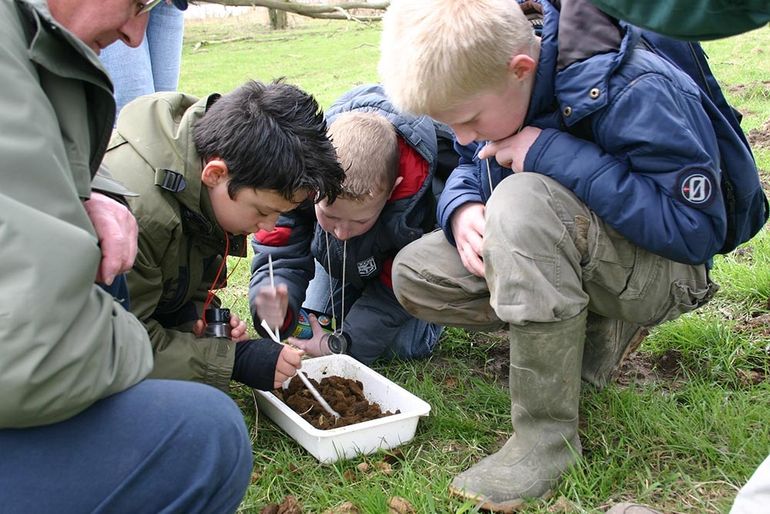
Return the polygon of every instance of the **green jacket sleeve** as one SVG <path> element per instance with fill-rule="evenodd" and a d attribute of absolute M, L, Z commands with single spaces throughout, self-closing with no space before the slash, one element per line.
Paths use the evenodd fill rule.
<path fill-rule="evenodd" d="M 102 398 L 126 389 L 144 378 L 153 365 L 149 339 L 141 323 L 94 283 L 100 256 L 97 240 L 79 195 L 82 186 L 90 183 L 91 122 L 98 107 L 86 102 L 83 83 L 66 78 L 73 68 L 83 69 L 93 65 L 76 52 L 63 52 L 56 61 L 58 75 L 32 63 L 19 12 L 10 1 L 0 2 L 0 33 L 4 34 L 0 51 L 0 74 L 3 78 L 3 92 L 0 101 L 0 301 L 0 428 L 44 425 L 67 419 Z M 57 115 L 67 110 L 80 121 L 80 132 L 62 130 Z"/>
<path fill-rule="evenodd" d="M 140 381 L 152 367 L 152 356 L 147 335 L 141 323 L 92 282 L 101 256 L 94 236 L 86 231 L 26 205 L 10 197 L 4 187 L 0 197 L 0 342 L 3 346 L 0 364 L 0 428 L 32 426 L 52 423 L 74 416 L 97 400 L 121 391 Z"/>
<path fill-rule="evenodd" d="M 741 2 L 729 0 L 590 0 L 599 8 L 614 17 L 644 28 L 675 38 L 689 40 L 707 40 L 727 37 L 758 28 L 770 23 L 770 4 L 765 0 L 745 0 Z"/>

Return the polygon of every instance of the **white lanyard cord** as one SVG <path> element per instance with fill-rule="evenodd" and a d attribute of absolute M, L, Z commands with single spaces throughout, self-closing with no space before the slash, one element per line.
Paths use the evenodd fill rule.
<path fill-rule="evenodd" d="M 490 196 L 493 189 L 493 184 L 492 182 L 491 171 L 488 157 L 485 161 L 486 166 L 487 174 L 490 190 Z"/>
<path fill-rule="evenodd" d="M 346 253 L 347 241 L 343 241 L 343 255 L 341 280 L 342 284 L 341 291 L 341 304 L 340 323 L 339 330 L 335 325 L 333 332 L 336 335 L 342 334 L 344 326 L 345 307 Z M 330 252 L 329 233 L 324 230 L 327 254 L 327 272 L 329 277 L 330 300 L 332 312 L 332 318 L 336 321 L 336 317 L 334 297 L 334 290 L 332 281 L 331 268 Z"/>

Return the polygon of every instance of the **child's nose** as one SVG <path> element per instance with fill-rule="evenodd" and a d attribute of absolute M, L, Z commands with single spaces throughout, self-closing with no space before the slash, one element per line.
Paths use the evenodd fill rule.
<path fill-rule="evenodd" d="M 467 145 L 474 141 L 476 137 L 475 131 L 466 128 L 460 127 L 453 127 L 457 141 L 462 145 Z"/>
<path fill-rule="evenodd" d="M 349 228 L 346 226 L 339 225 L 334 227 L 334 234 L 336 238 L 343 241 L 349 238 L 350 232 Z"/>
<path fill-rule="evenodd" d="M 275 227 L 276 219 L 268 218 L 267 218 L 258 223 L 259 230 L 263 230 L 269 232 L 273 230 Z"/>

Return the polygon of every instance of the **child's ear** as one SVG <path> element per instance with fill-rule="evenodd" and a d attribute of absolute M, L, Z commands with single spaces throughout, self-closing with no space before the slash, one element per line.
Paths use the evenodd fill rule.
<path fill-rule="evenodd" d="M 526 78 L 535 72 L 538 63 L 530 56 L 525 54 L 518 54 L 513 56 L 508 65 L 509 71 L 514 74 L 517 79 L 521 80 Z"/>
<path fill-rule="evenodd" d="M 201 182 L 208 187 L 213 187 L 217 185 L 222 181 L 227 181 L 229 178 L 229 171 L 225 161 L 215 158 L 206 162 L 202 171 L 201 178 Z"/>
<path fill-rule="evenodd" d="M 398 176 L 396 179 L 388 197 L 390 197 L 401 182 L 403 181 L 404 177 L 402 176 Z"/>

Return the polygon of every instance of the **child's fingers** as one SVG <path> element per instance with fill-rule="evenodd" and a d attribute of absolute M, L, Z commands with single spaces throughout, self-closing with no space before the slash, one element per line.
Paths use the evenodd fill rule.
<path fill-rule="evenodd" d="M 194 324 L 192 328 L 193 332 L 197 338 L 202 336 L 205 329 L 205 325 L 203 320 L 202 319 L 198 319 Z"/>
<path fill-rule="evenodd" d="M 297 356 L 296 362 L 292 360 L 281 359 L 280 358 L 276 364 L 276 376 L 281 375 L 284 380 L 292 376 L 296 373 L 297 369 L 301 368 L 301 359 Z"/>
<path fill-rule="evenodd" d="M 477 156 L 480 159 L 486 159 L 494 156 L 497 152 L 497 147 L 495 143 L 489 142 L 480 150 Z"/>
<path fill-rule="evenodd" d="M 323 328 L 315 315 L 311 313 L 309 316 L 309 320 L 313 334 L 312 339 L 318 339 L 322 336 L 324 332 Z"/>

